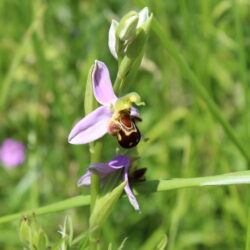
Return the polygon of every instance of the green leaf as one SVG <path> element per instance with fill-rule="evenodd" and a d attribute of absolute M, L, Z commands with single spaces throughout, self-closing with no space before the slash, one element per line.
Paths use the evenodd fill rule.
<path fill-rule="evenodd" d="M 85 234 L 81 241 L 79 248 L 79 250 L 83 250 L 88 249 L 89 241 L 89 239 L 88 234 Z"/>
<path fill-rule="evenodd" d="M 56 250 L 61 249 L 61 248 L 64 244 L 68 238 L 67 236 L 61 239 L 52 246 L 51 250 Z"/>
<path fill-rule="evenodd" d="M 136 189 L 137 192 L 142 194 L 169 190 L 182 188 L 189 187 L 215 186 L 227 185 L 240 184 L 249 184 L 250 182 L 250 171 L 240 171 L 238 172 L 232 173 L 219 175 L 215 176 L 202 177 L 194 178 L 184 178 L 168 180 L 158 180 L 148 181 L 144 183 L 139 183 L 135 185 Z"/>
<path fill-rule="evenodd" d="M 153 19 L 152 27 L 156 35 L 159 39 L 162 44 L 163 48 L 171 55 L 185 76 L 188 78 L 189 82 L 193 88 L 200 97 L 206 104 L 211 113 L 214 117 L 222 126 L 225 132 L 231 140 L 239 150 L 248 162 L 250 162 L 250 158 L 249 151 L 242 143 L 238 138 L 234 130 L 228 122 L 224 118 L 221 112 L 218 107 L 212 99 L 195 74 L 177 49 L 169 38 L 165 33 L 161 25 L 157 20 Z"/>
<path fill-rule="evenodd" d="M 101 197 L 96 200 L 95 206 L 90 218 L 90 228 L 94 230 L 102 225 L 111 212 L 114 206 L 122 193 L 124 188 L 126 184 L 126 182 L 122 182 L 122 183 L 110 192 L 105 195 Z"/>
<path fill-rule="evenodd" d="M 229 185 L 250 184 L 250 170 L 246 171 L 241 171 L 225 174 L 220 175 L 203 177 L 193 178 L 183 178 L 168 180 L 155 180 L 147 181 L 135 184 L 135 194 L 146 194 L 148 193 L 164 191 L 190 187 L 218 186 L 225 185 Z M 89 205 L 90 203 L 90 196 L 83 196 L 81 195 L 68 199 L 49 205 L 35 209 L 31 210 L 23 211 L 18 213 L 0 217 L 0 224 L 12 221 L 19 219 L 23 215 L 32 215 L 35 211 L 36 215 L 39 215 L 61 211 L 71 208 Z M 121 184 L 120 187 L 122 193 Z"/>
<path fill-rule="evenodd" d="M 88 75 L 87 80 L 85 91 L 84 106 L 85 114 L 87 114 L 91 112 L 95 109 L 95 101 L 93 92 L 92 81 L 92 74 L 94 66 L 93 64 L 90 68 Z"/>
<path fill-rule="evenodd" d="M 167 235 L 164 235 L 164 236 L 156 247 L 157 250 L 164 250 L 166 247 L 168 242 L 168 238 Z"/>
<path fill-rule="evenodd" d="M 41 231 L 39 234 L 38 238 L 37 245 L 38 250 L 42 250 L 46 249 L 46 248 L 48 245 L 48 238 L 45 232 Z"/>
<path fill-rule="evenodd" d="M 129 237 L 125 237 L 122 242 L 118 249 L 116 250 L 122 250 L 123 249 L 126 242 L 128 238 Z"/>

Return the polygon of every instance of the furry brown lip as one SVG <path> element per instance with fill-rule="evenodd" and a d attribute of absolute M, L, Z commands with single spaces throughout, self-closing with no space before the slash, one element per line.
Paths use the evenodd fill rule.
<path fill-rule="evenodd" d="M 109 126 L 109 134 L 110 134 L 117 137 L 117 140 L 120 146 L 124 148 L 131 148 L 136 146 L 139 142 L 141 138 L 141 134 L 135 123 L 137 121 L 141 121 L 141 118 L 133 116 L 130 116 L 129 112 L 125 111 L 123 111 L 122 113 L 121 111 L 119 118 L 116 120 L 111 122 Z"/>

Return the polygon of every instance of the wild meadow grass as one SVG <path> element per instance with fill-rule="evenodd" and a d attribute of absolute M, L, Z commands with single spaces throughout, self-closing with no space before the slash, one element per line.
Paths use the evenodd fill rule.
<path fill-rule="evenodd" d="M 84 95 L 89 69 L 96 58 L 108 65 L 113 83 L 117 72 L 117 63 L 108 50 L 108 32 L 111 20 L 118 19 L 131 10 L 140 10 L 146 5 L 154 15 L 149 39 L 146 45 L 145 59 L 134 81 L 125 85 L 125 93 L 136 91 L 147 105 L 139 108 L 143 120 L 138 126 L 144 138 L 138 147 L 140 167 L 147 168 L 146 183 L 135 184 L 135 189 L 142 213 L 136 213 L 125 197 L 121 198 L 102 228 L 101 242 L 104 250 L 112 242 L 112 249 L 117 249 L 127 237 L 123 249 L 159 249 L 166 244 L 167 250 L 198 249 L 250 249 L 250 210 L 249 189 L 250 175 L 248 170 L 250 161 L 250 115 L 249 68 L 250 4 L 248 0 L 159 1 L 95 1 L 44 1 L 34 0 L 14 1 L 1 0 L 0 5 L 0 142 L 9 137 L 23 142 L 27 148 L 27 159 L 22 166 L 12 169 L 0 168 L 0 249 L 22 249 L 18 231 L 21 216 L 36 213 L 38 223 L 48 235 L 51 242 L 60 240 L 59 226 L 63 225 L 66 214 L 72 219 L 75 241 L 79 242 L 88 229 L 90 196 L 88 189 L 77 187 L 77 181 L 85 172 L 91 160 L 88 145 L 70 145 L 67 141 L 68 135 L 74 123 L 84 116 Z M 116 152 L 116 139 L 105 136 L 102 140 L 106 145 L 99 150 L 102 161 L 109 161 Z"/>

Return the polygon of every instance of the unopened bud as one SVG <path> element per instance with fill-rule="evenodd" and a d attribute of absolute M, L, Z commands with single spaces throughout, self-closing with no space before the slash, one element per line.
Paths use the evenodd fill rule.
<path fill-rule="evenodd" d="M 116 30 L 118 26 L 119 23 L 115 20 L 112 20 L 112 21 L 109 31 L 109 38 L 108 43 L 111 54 L 117 59 L 118 58 L 117 53 L 117 45 L 118 43 L 116 35 Z"/>
<path fill-rule="evenodd" d="M 29 222 L 27 217 L 24 217 L 21 222 L 20 224 L 19 231 L 21 241 L 25 242 L 25 243 L 29 242 L 31 233 Z"/>
<path fill-rule="evenodd" d="M 116 30 L 116 33 L 120 40 L 124 41 L 129 40 L 133 40 L 136 34 L 136 28 L 138 23 L 139 17 L 138 15 L 135 11 L 131 11 L 122 18 Z"/>

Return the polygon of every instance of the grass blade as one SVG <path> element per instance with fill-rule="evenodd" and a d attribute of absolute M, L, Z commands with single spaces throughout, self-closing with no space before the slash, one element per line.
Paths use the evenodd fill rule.
<path fill-rule="evenodd" d="M 136 184 L 136 194 L 145 194 L 155 192 L 165 191 L 170 190 L 182 188 L 193 187 L 214 186 L 242 184 L 250 184 L 250 171 L 241 171 L 232 173 L 213 176 L 193 178 L 184 178 L 168 180 L 154 180 L 143 182 Z M 0 224 L 16 220 L 18 220 L 21 216 L 26 215 L 28 216 L 33 214 L 40 215 L 55 212 L 61 211 L 76 207 L 84 206 L 90 204 L 90 196 L 80 196 L 82 195 L 68 199 L 49 205 L 32 210 L 28 210 L 14 214 L 9 215 L 0 217 Z"/>

